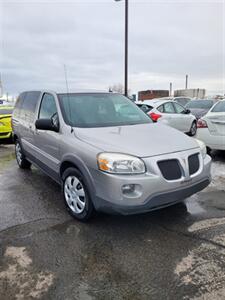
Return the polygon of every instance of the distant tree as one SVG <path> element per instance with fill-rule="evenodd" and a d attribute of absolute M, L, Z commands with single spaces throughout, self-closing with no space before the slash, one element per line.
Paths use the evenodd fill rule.
<path fill-rule="evenodd" d="M 124 88 L 123 84 L 119 83 L 115 84 L 114 84 L 110 86 L 109 87 L 109 91 L 115 92 L 119 93 L 124 94 Z M 131 95 L 131 90 L 128 90 L 128 95 Z"/>
<path fill-rule="evenodd" d="M 109 90 L 115 92 L 117 92 L 123 94 L 124 92 L 124 88 L 122 84 L 118 83 L 119 84 L 114 84 L 110 86 L 109 85 Z"/>

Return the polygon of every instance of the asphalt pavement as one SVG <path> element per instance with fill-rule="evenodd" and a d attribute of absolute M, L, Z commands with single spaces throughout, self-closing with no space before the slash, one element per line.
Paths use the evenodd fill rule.
<path fill-rule="evenodd" d="M 14 155 L 14 147 L 10 144 L 0 145 L 0 300 L 40 299 L 69 300 L 75 299 L 84 300 L 119 299 L 135 300 L 144 299 L 148 300 L 173 299 L 225 299 L 225 152 L 213 152 L 213 163 L 212 167 L 213 181 L 207 189 L 187 199 L 184 203 L 158 211 L 142 215 L 124 217 L 99 214 L 87 224 L 80 223 L 69 216 L 64 207 L 61 195 L 60 187 L 38 169 L 34 168 L 28 171 L 20 170 L 17 166 Z"/>

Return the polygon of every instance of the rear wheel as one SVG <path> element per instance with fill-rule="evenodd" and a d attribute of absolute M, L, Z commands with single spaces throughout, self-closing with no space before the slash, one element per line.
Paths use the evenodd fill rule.
<path fill-rule="evenodd" d="M 76 168 L 70 167 L 64 172 L 62 177 L 63 183 L 63 195 L 65 204 L 70 214 L 77 219 L 82 221 L 86 221 L 92 216 L 94 212 L 94 208 L 90 197 L 87 185 L 86 185 L 84 176 Z"/>
<path fill-rule="evenodd" d="M 17 139 L 15 142 L 15 152 L 16 158 L 18 165 L 21 169 L 29 169 L 31 167 L 31 163 L 27 160 L 26 159 L 23 153 L 22 148 L 19 141 Z"/>
<path fill-rule="evenodd" d="M 195 135 L 197 131 L 197 123 L 194 121 L 191 126 L 189 133 L 190 136 L 195 136 Z"/>

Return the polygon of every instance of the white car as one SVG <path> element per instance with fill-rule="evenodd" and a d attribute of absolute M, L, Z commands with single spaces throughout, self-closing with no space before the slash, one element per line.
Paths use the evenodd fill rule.
<path fill-rule="evenodd" d="M 158 98 L 156 99 L 165 100 L 172 100 L 184 106 L 186 106 L 192 99 L 190 97 L 180 96 L 178 97 L 168 97 Z"/>
<path fill-rule="evenodd" d="M 197 127 L 198 127 L 197 132 L 197 139 L 201 140 L 205 143 L 209 150 L 225 150 L 225 100 L 221 100 L 214 105 L 205 116 L 198 120 Z"/>
<path fill-rule="evenodd" d="M 165 124 L 175 128 L 185 133 L 187 133 L 191 136 L 195 136 L 197 129 L 197 122 L 196 117 L 192 115 L 188 109 L 172 100 L 158 99 L 153 99 L 155 100 L 137 101 L 136 103 L 143 111 L 149 115 L 154 122 L 161 122 Z"/>

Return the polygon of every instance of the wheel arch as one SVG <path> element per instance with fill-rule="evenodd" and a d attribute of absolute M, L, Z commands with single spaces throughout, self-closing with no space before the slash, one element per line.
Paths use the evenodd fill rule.
<path fill-rule="evenodd" d="M 60 172 L 60 177 L 62 180 L 62 176 L 66 169 L 70 168 L 68 167 L 73 167 L 79 171 L 80 171 L 82 175 L 83 175 L 88 188 L 91 195 L 92 201 L 95 202 L 95 198 L 96 192 L 95 186 L 91 175 L 90 172 L 85 164 L 80 158 L 70 155 L 64 157 L 60 165 L 59 174 Z"/>
<path fill-rule="evenodd" d="M 18 135 L 17 134 L 13 134 L 13 140 L 14 142 L 19 139 Z"/>

